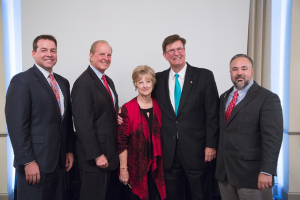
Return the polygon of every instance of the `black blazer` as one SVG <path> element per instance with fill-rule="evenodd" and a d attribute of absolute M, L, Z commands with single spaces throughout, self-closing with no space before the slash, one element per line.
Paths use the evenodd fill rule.
<path fill-rule="evenodd" d="M 172 165 L 175 153 L 176 143 L 176 138 L 177 132 L 179 138 L 183 155 L 186 163 L 191 170 L 198 170 L 205 167 L 205 147 L 217 148 L 218 140 L 218 123 L 219 99 L 216 85 L 213 74 L 210 70 L 193 67 L 187 63 L 186 73 L 181 97 L 177 115 L 176 116 L 169 97 L 169 86 L 168 82 L 170 69 L 157 73 L 156 76 L 157 82 L 152 93 L 156 99 L 162 111 L 162 128 L 163 142 L 164 164 L 164 169 L 169 169 Z"/>
<path fill-rule="evenodd" d="M 258 189 L 258 176 L 260 172 L 266 172 L 276 177 L 277 162 L 283 135 L 283 121 L 282 110 L 279 97 L 275 94 L 254 82 L 241 102 L 235 106 L 227 124 L 225 117 L 225 109 L 227 100 L 230 93 L 233 89 L 233 87 L 220 96 L 220 139 L 217 159 L 216 178 L 221 181 L 227 176 L 229 182 L 236 187 Z"/>
<path fill-rule="evenodd" d="M 95 159 L 103 154 L 105 155 L 108 161 L 109 165 L 105 170 L 112 170 L 117 168 L 119 164 L 119 160 L 117 146 L 117 122 L 118 98 L 113 81 L 106 75 L 107 81 L 112 90 L 116 98 L 115 109 L 114 108 L 110 95 L 101 81 L 89 66 L 79 77 L 75 82 L 71 93 L 72 99 L 72 108 L 77 138 L 76 145 L 78 157 L 79 168 L 86 172 L 96 172 L 100 170 L 104 170 L 96 166 Z"/>
<path fill-rule="evenodd" d="M 64 96 L 65 113 L 62 118 L 56 98 L 47 80 L 35 65 L 33 67 L 24 72 L 18 74 L 13 77 L 7 90 L 5 110 L 7 126 L 14 152 L 15 157 L 14 162 L 14 166 L 18 169 L 24 169 L 24 164 L 35 160 L 39 167 L 41 173 L 48 173 L 53 172 L 60 158 L 63 166 L 65 166 L 66 158 L 66 153 L 73 152 L 74 135 L 71 110 L 70 93 L 69 84 L 68 80 L 59 75 L 54 73 L 54 76 Z"/>

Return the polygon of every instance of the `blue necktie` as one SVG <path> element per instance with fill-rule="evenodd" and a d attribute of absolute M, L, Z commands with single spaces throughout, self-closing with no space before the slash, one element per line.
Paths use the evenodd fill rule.
<path fill-rule="evenodd" d="M 176 74 L 175 75 L 175 82 L 174 95 L 175 109 L 175 113 L 177 117 L 177 113 L 180 101 L 181 93 L 181 89 L 180 84 L 178 80 L 178 76 L 180 75 Z M 178 138 L 178 132 L 177 134 L 177 140 Z"/>
<path fill-rule="evenodd" d="M 180 75 L 176 74 L 175 75 L 175 86 L 174 93 L 175 109 L 175 113 L 177 116 L 177 113 L 180 101 L 181 95 L 181 89 L 180 84 L 178 80 L 178 76 Z"/>

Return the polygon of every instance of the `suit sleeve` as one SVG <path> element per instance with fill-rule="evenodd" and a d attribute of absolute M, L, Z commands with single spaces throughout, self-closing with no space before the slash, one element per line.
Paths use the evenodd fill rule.
<path fill-rule="evenodd" d="M 72 113 L 71 100 L 69 97 L 67 101 L 68 112 L 68 116 L 66 116 L 68 121 L 67 122 L 67 140 L 66 149 L 66 153 L 73 153 L 75 148 L 74 145 L 74 139 L 75 141 L 74 134 L 74 130 L 73 126 Z M 69 96 L 70 94 L 70 86 L 68 80 L 67 82 L 67 90 Z"/>
<path fill-rule="evenodd" d="M 102 148 L 100 143 L 97 138 L 94 123 L 94 104 L 93 95 L 89 84 L 85 81 L 81 80 L 77 80 L 74 85 L 72 91 L 71 95 L 72 99 L 72 110 L 76 132 L 77 138 L 83 149 L 86 156 L 86 161 L 92 160 L 104 154 L 103 148 Z"/>
<path fill-rule="evenodd" d="M 261 136 L 262 138 L 262 162 L 260 171 L 268 173 L 276 176 L 276 172 L 278 157 L 282 141 L 283 135 L 283 121 L 282 110 L 279 97 L 275 94 L 272 94 L 268 96 L 263 104 L 260 115 Z"/>
<path fill-rule="evenodd" d="M 206 122 L 206 147 L 215 148 L 216 150 L 218 145 L 219 131 L 219 97 L 216 84 L 214 78 L 213 73 L 209 71 L 206 81 L 205 90 L 205 102 Z"/>
<path fill-rule="evenodd" d="M 5 112 L 8 131 L 11 141 L 16 161 L 19 165 L 23 165 L 27 163 L 31 162 L 35 160 L 35 156 L 33 152 L 32 145 L 32 141 L 30 132 L 31 114 L 31 99 L 30 90 L 28 86 L 26 81 L 19 76 L 15 76 L 11 81 L 9 87 L 7 91 L 6 98 Z"/>

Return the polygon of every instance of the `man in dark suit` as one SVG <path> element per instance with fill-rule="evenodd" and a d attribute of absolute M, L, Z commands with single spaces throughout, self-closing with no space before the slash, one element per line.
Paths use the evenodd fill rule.
<path fill-rule="evenodd" d="M 203 197 L 204 177 L 203 172 L 206 166 L 205 162 L 213 160 L 216 155 L 216 150 L 218 142 L 218 121 L 219 101 L 217 89 L 213 74 L 212 72 L 206 69 L 198 68 L 192 66 L 185 62 L 185 46 L 186 40 L 178 35 L 171 35 L 165 39 L 162 46 L 163 50 L 163 55 L 170 64 L 170 68 L 162 72 L 156 74 L 157 83 L 152 93 L 161 108 L 162 116 L 163 154 L 167 195 L 167 199 L 172 200 L 183 200 L 183 185 L 186 175 L 190 188 L 192 200 L 209 199 L 212 197 Z"/>
<path fill-rule="evenodd" d="M 53 72 L 53 67 L 56 63 L 57 59 L 57 41 L 52 35 L 39 35 L 33 42 L 33 46 L 32 55 L 35 61 L 34 66 L 26 71 L 18 74 L 12 78 L 9 87 L 7 91 L 5 111 L 8 131 L 12 144 L 15 156 L 14 163 L 17 173 L 18 199 L 27 200 L 64 200 L 64 190 L 65 170 L 69 171 L 72 166 L 74 161 L 73 153 L 73 128 L 70 97 L 69 82 L 61 76 Z"/>
<path fill-rule="evenodd" d="M 253 79 L 254 68 L 252 59 L 246 55 L 242 54 L 238 54 L 230 60 L 230 69 L 231 79 L 234 86 L 220 96 L 220 136 L 217 160 L 216 178 L 218 179 L 222 198 L 224 200 L 252 199 L 259 200 L 272 200 L 272 188 L 276 174 L 277 162 L 283 135 L 283 122 L 282 111 L 279 97 L 270 91 L 258 85 Z"/>
<path fill-rule="evenodd" d="M 112 172 L 119 166 L 119 162 L 117 146 L 117 120 L 118 98 L 113 81 L 105 74 L 105 70 L 109 67 L 111 62 L 112 50 L 109 44 L 105 40 L 100 40 L 93 43 L 90 50 L 90 64 L 87 69 L 83 72 L 75 82 L 72 91 L 73 115 L 77 138 L 76 146 L 78 154 L 78 161 L 80 170 L 81 182 L 81 189 L 80 200 L 94 200 L 114 199 L 107 196 L 108 187 L 110 182 L 110 177 L 116 181 L 118 176 Z"/>

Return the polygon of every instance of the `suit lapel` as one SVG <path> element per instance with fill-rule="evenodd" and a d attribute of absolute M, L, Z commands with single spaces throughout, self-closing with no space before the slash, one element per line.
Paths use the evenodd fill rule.
<path fill-rule="evenodd" d="M 89 66 L 88 69 L 87 69 L 91 77 L 94 81 L 94 83 L 96 86 L 98 88 L 105 98 L 110 106 L 112 111 L 114 112 L 114 109 L 110 94 L 108 92 L 104 85 L 95 73 Z"/>
<path fill-rule="evenodd" d="M 54 93 L 51 87 L 48 82 L 44 76 L 36 66 L 34 64 L 34 67 L 32 68 L 36 78 L 39 83 L 45 91 L 49 96 L 49 98 L 50 98 L 54 108 L 55 108 L 55 110 L 61 117 L 61 115 L 58 103 Z"/>
<path fill-rule="evenodd" d="M 236 105 L 232 111 L 232 112 L 228 120 L 228 124 L 227 122 L 228 125 L 236 115 L 241 109 L 242 108 L 256 95 L 258 88 L 258 86 L 256 82 L 254 82 L 252 86 L 249 89 L 246 95 L 242 101 L 237 104 L 239 105 Z"/>
<path fill-rule="evenodd" d="M 222 97 L 220 103 L 220 107 L 221 119 L 219 120 L 223 120 L 222 121 L 226 126 L 227 122 L 226 124 L 226 119 L 225 115 L 226 111 L 225 112 L 226 108 L 226 104 L 228 100 L 229 96 L 233 89 L 233 87 L 231 88 L 227 91 L 226 92 Z"/>
<path fill-rule="evenodd" d="M 187 99 L 189 95 L 193 85 L 193 77 L 194 73 L 192 68 L 187 62 L 187 67 L 185 77 L 184 83 L 181 96 L 179 105 L 178 109 L 177 116 L 179 116 L 181 111 L 182 110 Z"/>
<path fill-rule="evenodd" d="M 171 118 L 176 118 L 175 112 L 171 103 L 169 89 L 169 75 L 171 67 L 170 69 L 169 67 L 169 69 L 163 72 L 162 77 L 161 87 L 162 89 L 161 95 L 163 95 L 165 96 L 161 99 L 167 99 L 166 101 L 162 101 L 162 102 L 166 102 L 166 110 L 170 110 L 172 112 L 167 112 L 168 115 L 169 113 Z"/>
<path fill-rule="evenodd" d="M 59 76 L 57 76 L 54 72 L 54 76 L 56 80 L 57 81 L 60 88 L 64 97 L 64 112 L 63 114 L 62 119 L 63 121 L 67 108 L 68 110 L 67 105 L 68 107 L 67 98 L 67 91 L 65 85 L 62 81 Z"/>
<path fill-rule="evenodd" d="M 118 108 L 117 109 L 118 106 L 118 96 L 114 86 L 113 81 L 109 78 L 111 77 L 106 76 L 108 84 L 112 90 L 114 94 L 115 98 L 115 103 L 114 108 L 117 108 L 116 111 Z"/>

